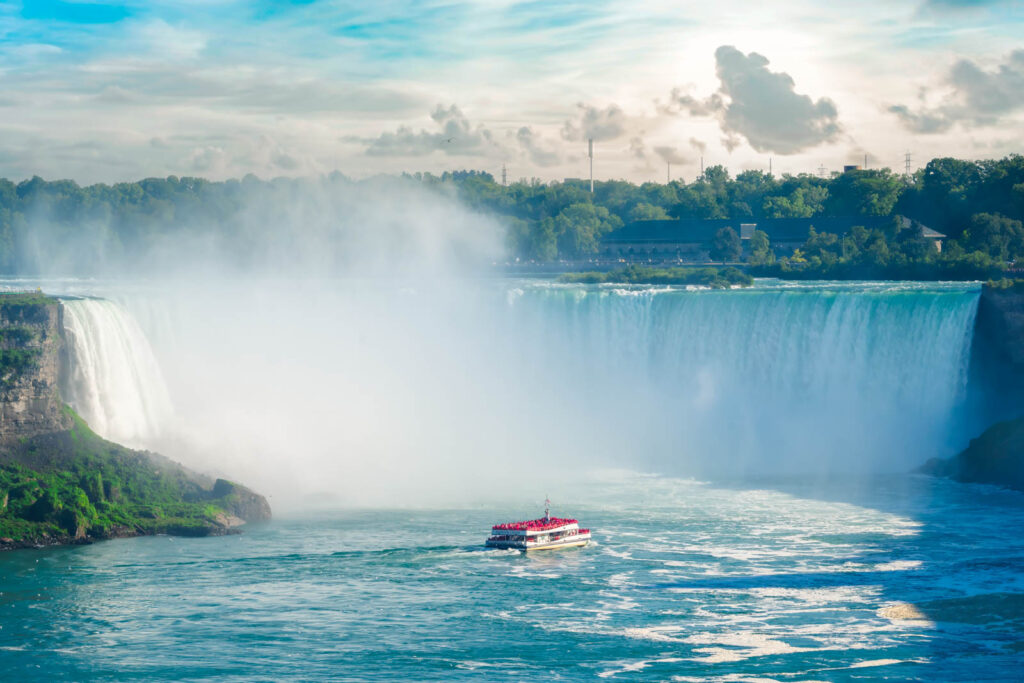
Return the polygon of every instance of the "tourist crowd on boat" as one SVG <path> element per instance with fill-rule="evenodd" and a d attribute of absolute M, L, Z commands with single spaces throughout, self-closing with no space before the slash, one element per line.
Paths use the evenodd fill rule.
<path fill-rule="evenodd" d="M 517 522 L 497 524 L 492 527 L 493 530 L 498 531 L 512 530 L 519 531 L 544 531 L 572 524 L 577 523 L 577 519 L 545 518 L 541 519 Z"/>

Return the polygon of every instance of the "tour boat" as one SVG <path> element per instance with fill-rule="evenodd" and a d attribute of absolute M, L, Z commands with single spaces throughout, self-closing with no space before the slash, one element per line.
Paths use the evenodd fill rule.
<path fill-rule="evenodd" d="M 589 529 L 579 528 L 578 520 L 553 517 L 549 515 L 550 502 L 545 500 L 545 515 L 541 519 L 497 524 L 492 527 L 492 535 L 486 540 L 486 547 L 504 549 L 513 549 L 525 551 L 581 547 L 588 544 L 591 537 Z"/>

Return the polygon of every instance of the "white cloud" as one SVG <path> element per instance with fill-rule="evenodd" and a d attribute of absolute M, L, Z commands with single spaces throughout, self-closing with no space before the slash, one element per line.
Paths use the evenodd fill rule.
<path fill-rule="evenodd" d="M 1008 55 L 1003 62 L 988 70 L 969 59 L 958 60 L 951 68 L 945 79 L 947 93 L 942 104 L 934 107 L 922 106 L 916 110 L 906 105 L 892 105 L 888 110 L 899 118 L 903 125 L 914 132 L 928 134 L 946 132 L 959 123 L 974 126 L 990 126 L 1000 123 L 1006 116 L 1024 109 L 1024 50 L 1015 50 Z"/>

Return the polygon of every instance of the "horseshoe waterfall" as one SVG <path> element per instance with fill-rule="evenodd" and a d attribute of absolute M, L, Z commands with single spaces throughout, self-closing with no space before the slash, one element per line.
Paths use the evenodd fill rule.
<path fill-rule="evenodd" d="M 211 330 L 206 344 L 200 324 L 177 312 L 169 327 L 187 335 L 153 334 L 114 301 L 86 298 L 67 301 L 65 322 L 72 355 L 65 393 L 73 407 L 102 435 L 140 446 L 157 446 L 171 428 L 221 433 L 217 444 L 246 442 L 250 424 L 231 434 L 231 421 L 215 403 L 231 402 L 250 415 L 278 421 L 283 429 L 310 432 L 308 415 L 328 412 L 346 440 L 345 454 L 321 455 L 358 478 L 356 462 L 381 449 L 412 473 L 421 467 L 463 469 L 515 457 L 533 463 L 545 449 L 575 467 L 624 467 L 703 476 L 762 473 L 907 471 L 933 455 L 948 455 L 964 445 L 968 370 L 978 293 L 975 287 L 934 285 L 866 285 L 762 286 L 743 291 L 692 291 L 650 288 L 598 288 L 521 283 L 458 292 L 346 292 L 298 306 L 263 293 L 237 305 L 239 356 L 253 364 L 217 357 L 219 340 L 232 332 Z M 432 416 L 415 448 L 381 433 L 361 435 L 361 405 L 372 401 L 374 415 L 386 424 L 414 424 L 406 392 L 427 392 L 436 403 L 463 409 L 432 412 L 429 404 L 415 410 Z M 282 351 L 266 331 L 247 328 L 244 317 L 256 310 L 302 319 L 303 352 Z M 232 362 L 235 374 L 261 373 L 275 381 L 229 399 L 217 392 Z M 295 463 L 314 456 L 318 446 L 310 444 L 297 453 L 264 455 Z M 256 460 L 267 438 L 246 448 Z M 308 389 L 322 381 L 332 384 L 327 393 Z M 458 414 L 481 417 L 458 423 Z"/>

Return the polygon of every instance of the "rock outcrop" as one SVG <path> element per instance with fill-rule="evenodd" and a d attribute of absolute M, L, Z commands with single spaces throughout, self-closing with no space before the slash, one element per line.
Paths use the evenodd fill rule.
<path fill-rule="evenodd" d="M 58 300 L 40 294 L 0 294 L 0 443 L 37 434 L 67 430 L 71 425 L 59 393 L 59 381 L 63 343 L 62 307 Z"/>
<path fill-rule="evenodd" d="M 1024 491 L 1024 417 L 997 423 L 971 441 L 967 449 L 952 458 L 946 459 L 933 458 L 918 470 L 923 473 L 951 478 L 966 483 L 983 483 L 997 485 Z"/>
<path fill-rule="evenodd" d="M 239 484 L 222 479 L 217 479 L 212 490 L 212 496 L 225 511 L 247 522 L 266 521 L 271 519 L 271 510 L 266 498 Z"/>

